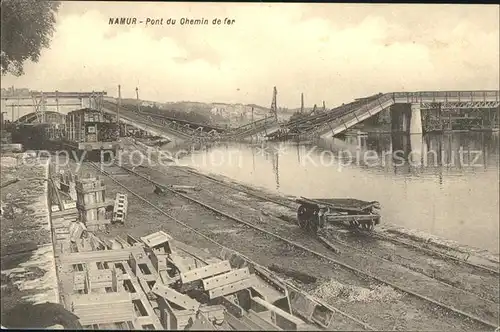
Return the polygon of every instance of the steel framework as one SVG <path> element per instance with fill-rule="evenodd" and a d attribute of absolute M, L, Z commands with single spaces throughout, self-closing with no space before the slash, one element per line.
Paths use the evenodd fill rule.
<path fill-rule="evenodd" d="M 277 121 L 277 89 L 275 86 L 273 90 L 273 95 L 270 110 L 271 108 L 271 112 L 274 116 Z"/>
<path fill-rule="evenodd" d="M 88 103 L 89 107 L 100 111 L 102 110 L 103 97 L 107 95 L 106 91 L 98 92 L 93 91 L 91 92 L 62 92 L 57 91 L 53 92 L 31 92 L 29 96 L 1 96 L 6 101 L 11 100 L 14 102 L 7 106 L 28 107 L 32 106 L 38 122 L 45 122 L 45 115 L 47 110 L 47 106 L 56 106 L 56 112 L 59 112 L 59 106 L 76 106 L 83 107 L 83 100 L 88 98 Z M 32 99 L 32 104 L 20 104 L 20 100 Z M 78 99 L 78 102 L 65 101 L 64 103 L 59 103 L 60 99 Z M 55 102 L 49 103 L 48 104 L 47 99 L 55 99 Z M 20 119 L 19 115 L 16 121 Z"/>
<path fill-rule="evenodd" d="M 433 109 L 437 108 L 435 104 L 440 104 L 440 109 L 460 109 L 483 108 L 494 108 L 499 107 L 500 103 L 499 101 L 466 101 L 464 102 L 441 102 L 443 103 L 423 102 L 420 104 L 422 109 Z"/>

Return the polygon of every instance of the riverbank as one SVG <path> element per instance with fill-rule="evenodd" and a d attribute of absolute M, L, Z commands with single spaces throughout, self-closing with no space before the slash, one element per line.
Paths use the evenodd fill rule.
<path fill-rule="evenodd" d="M 294 145 L 286 143 L 267 144 L 256 146 L 237 144 L 215 146 L 205 151 L 196 151 L 180 160 L 182 164 L 193 167 L 204 172 L 223 175 L 245 184 L 264 188 L 278 195 L 282 194 L 315 198 L 351 197 L 367 201 L 379 201 L 382 207 L 383 224 L 393 224 L 408 229 L 418 230 L 473 247 L 485 249 L 497 255 L 499 246 L 498 229 L 498 160 L 498 137 L 480 134 L 428 135 L 423 137 L 413 136 L 407 140 L 389 135 L 364 138 L 358 141 L 345 141 L 335 140 L 317 145 Z M 420 163 L 419 151 L 427 151 L 427 159 Z"/>
<path fill-rule="evenodd" d="M 402 226 L 382 220 L 382 224 L 376 227 L 377 231 L 398 237 L 407 238 L 427 247 L 437 250 L 465 261 L 476 262 L 483 265 L 496 267 L 500 262 L 500 253 L 495 253 L 488 250 L 461 243 L 457 241 L 431 234 L 421 230 L 402 227 Z M 296 197 L 295 196 L 279 194 L 263 186 L 250 185 L 239 182 L 229 177 L 220 174 L 216 174 L 196 168 L 186 167 L 189 171 L 213 178 L 233 186 L 252 191 L 276 201 L 288 201 L 292 202 Z M 280 207 L 271 207 L 277 215 L 281 215 L 288 220 L 296 220 L 295 211 L 286 211 Z M 176 173 L 175 169 L 182 169 L 182 167 L 172 168 L 169 174 Z M 193 181 L 188 183 L 200 183 L 195 174 Z"/>
<path fill-rule="evenodd" d="M 46 160 L 32 160 L 24 163 L 22 154 L 13 154 L 0 157 L 1 169 L 1 179 L 2 185 L 15 178 L 19 180 L 2 188 L 1 193 L 3 212 L 0 217 L 1 237 L 1 276 L 2 298 L 1 304 L 2 320 L 2 325 L 9 326 L 8 322 L 25 319 L 25 317 L 12 317 L 9 313 L 15 306 L 26 304 L 36 304 L 48 302 L 58 303 L 58 295 L 48 207 L 48 165 Z"/>

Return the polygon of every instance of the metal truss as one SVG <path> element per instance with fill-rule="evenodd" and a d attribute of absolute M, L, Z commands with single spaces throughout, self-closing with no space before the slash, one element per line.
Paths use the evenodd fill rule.
<path fill-rule="evenodd" d="M 57 91 L 53 92 L 37 92 L 33 91 L 27 96 L 2 96 L 2 99 L 7 100 L 17 101 L 17 106 L 25 107 L 32 106 L 33 108 L 33 112 L 36 117 L 36 121 L 40 123 L 45 122 L 45 117 L 47 113 L 47 106 L 56 106 L 56 112 L 59 112 L 59 106 L 83 106 L 82 100 L 85 98 L 89 98 L 89 107 L 97 110 L 102 111 L 104 96 L 108 94 L 105 92 L 61 92 Z M 65 99 L 79 99 L 80 103 L 64 101 L 63 103 L 58 102 L 60 98 Z M 21 104 L 18 102 L 25 99 L 31 99 L 33 103 L 29 104 L 25 103 Z M 52 100 L 55 99 L 55 104 L 54 101 L 47 102 L 47 100 Z"/>
<path fill-rule="evenodd" d="M 34 111 L 35 114 L 39 123 L 43 122 L 44 115 L 46 110 L 46 101 L 43 93 L 37 94 L 32 93 L 31 95 L 33 103 Z"/>
<path fill-rule="evenodd" d="M 500 106 L 500 102 L 496 101 L 465 101 L 461 102 L 441 102 L 443 103 L 437 102 L 421 102 L 421 109 L 434 109 L 438 108 L 445 109 L 459 109 L 482 108 L 495 108 Z"/>
<path fill-rule="evenodd" d="M 94 92 L 94 91 L 88 96 L 89 100 L 89 108 L 94 109 L 98 111 L 102 112 L 103 98 L 103 93 L 101 92 Z"/>

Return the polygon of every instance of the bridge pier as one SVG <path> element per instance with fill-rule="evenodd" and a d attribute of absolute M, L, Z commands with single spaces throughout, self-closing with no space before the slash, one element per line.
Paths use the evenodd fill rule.
<path fill-rule="evenodd" d="M 410 120 L 410 129 L 409 127 L 410 134 L 420 134 L 423 132 L 422 127 L 422 120 L 420 103 L 412 103 L 410 109 L 411 107 Z"/>
<path fill-rule="evenodd" d="M 423 162 L 424 164 L 425 166 L 426 158 L 426 150 L 427 150 L 423 141 L 423 137 L 421 134 L 413 133 L 410 137 L 410 155 L 408 159 L 412 166 L 421 166 Z"/>

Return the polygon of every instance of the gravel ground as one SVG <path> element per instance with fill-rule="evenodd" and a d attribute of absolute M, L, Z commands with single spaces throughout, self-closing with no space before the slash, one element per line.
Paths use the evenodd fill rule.
<path fill-rule="evenodd" d="M 479 265 L 498 270 L 499 266 L 499 254 L 494 254 L 484 249 L 472 248 L 458 243 L 416 230 L 409 230 L 393 225 L 383 225 L 382 230 L 385 235 L 391 237 L 401 239 L 407 242 L 422 245 L 435 251 L 455 257 Z"/>
<path fill-rule="evenodd" d="M 322 296 L 326 294 L 337 294 L 326 299 L 331 304 L 368 323 L 378 329 L 410 329 L 427 330 L 470 329 L 479 330 L 485 327 L 452 314 L 422 300 L 406 295 L 344 269 L 297 249 L 288 247 L 282 242 L 264 237 L 261 233 L 241 226 L 214 214 L 175 195 L 169 194 L 159 196 L 153 193 L 153 186 L 138 178 L 129 176 L 118 176 L 119 180 L 169 213 L 226 246 L 238 251 L 259 263 L 266 266 L 278 262 L 283 265 L 317 277 L 319 281 L 314 285 L 301 285 L 301 287 Z M 162 228 L 182 241 L 199 246 L 205 242 L 174 222 L 164 217 L 158 217 L 158 213 L 129 195 L 129 213 L 125 227 L 118 227 L 112 230 L 112 235 L 129 232 L 137 237 Z M 261 222 L 275 231 L 277 225 L 269 223 L 267 216 L 262 216 L 250 207 L 242 206 L 241 200 L 235 209 L 233 198 L 223 192 L 212 192 L 208 194 L 197 193 L 205 201 L 225 211 L 233 212 L 243 219 L 256 223 Z M 164 178 L 162 182 L 168 182 L 186 185 L 193 183 L 203 184 L 199 178 L 170 169 L 168 178 Z M 284 223 L 278 228 L 294 235 L 296 241 L 307 239 L 307 235 L 300 232 L 295 226 Z M 124 192 L 106 178 L 108 191 L 107 195 L 112 197 L 117 191 Z M 330 255 L 327 249 L 317 244 L 314 249 Z M 339 323 L 338 329 L 360 328 L 358 326 L 343 326 Z M 332 290 L 325 293 L 325 289 Z"/>
<path fill-rule="evenodd" d="M 386 241 L 381 241 L 370 239 L 370 237 L 364 234 L 349 232 L 336 229 L 328 231 L 329 238 L 335 243 L 342 242 L 355 246 L 366 253 L 389 260 L 395 263 L 458 288 L 477 295 L 489 301 L 498 303 L 499 296 L 498 275 L 474 267 L 469 265 L 459 263 L 455 261 L 422 253 L 417 249 Z"/>

